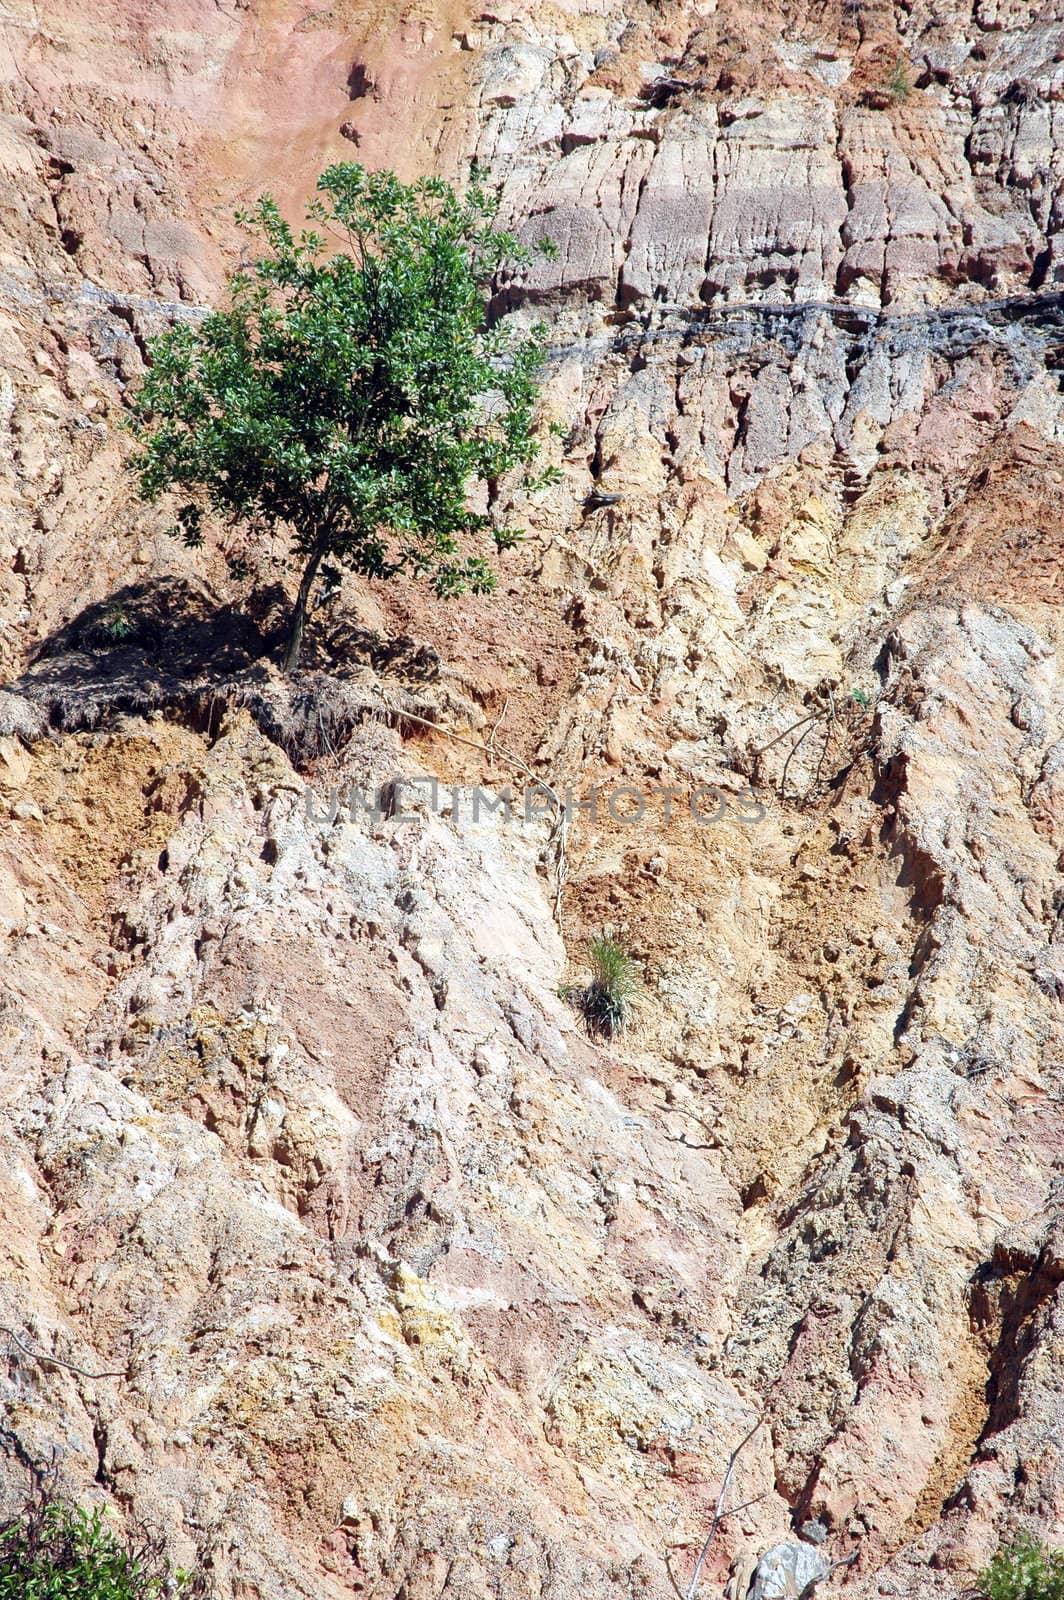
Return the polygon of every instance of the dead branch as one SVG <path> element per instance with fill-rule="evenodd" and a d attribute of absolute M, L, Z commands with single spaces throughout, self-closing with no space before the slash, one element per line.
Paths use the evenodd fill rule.
<path fill-rule="evenodd" d="M 675 1549 L 688 1548 L 693 1541 L 689 1540 L 680 1541 L 666 1549 L 664 1560 L 667 1574 L 674 1591 L 679 1600 L 687 1600 L 687 1596 L 678 1586 L 670 1565 L 670 1552 Z M 733 1517 L 768 1498 L 767 1491 L 723 1512 L 720 1518 L 718 1526 Z M 711 1148 L 710 1146 L 688 1148 Z"/>
<path fill-rule="evenodd" d="M 818 709 L 808 713 L 788 726 L 767 743 L 753 752 L 753 757 L 756 762 L 761 756 L 790 734 L 796 731 L 806 723 L 818 718 L 822 714 Z"/>
<path fill-rule="evenodd" d="M 837 1569 L 848 1566 L 856 1560 L 858 1552 L 854 1551 L 847 1556 L 831 1562 L 827 1572 L 817 1577 L 811 1578 L 803 1588 L 799 1595 L 797 1600 L 811 1600 L 817 1586 L 828 1579 Z"/>
<path fill-rule="evenodd" d="M 709 1532 L 703 1544 L 689 1585 L 685 1593 L 677 1592 L 680 1600 L 695 1600 L 704 1564 L 717 1529 L 725 1519 L 744 1507 L 737 1507 L 728 1512 L 723 1508 L 739 1456 L 762 1424 L 759 1417 L 752 1427 L 731 1453 L 717 1499 L 714 1515 Z M 665 1565 L 668 1571 L 667 1556 Z"/>
<path fill-rule="evenodd" d="M 669 1556 L 669 1552 L 667 1549 L 664 1556 L 664 1561 L 666 1570 L 672 1589 L 678 1600 L 685 1600 L 685 1596 L 683 1591 L 680 1587 L 673 1573 Z"/>
<path fill-rule="evenodd" d="M 722 1512 L 719 1525 L 753 1506 L 762 1502 L 769 1497 L 769 1491 L 766 1491 Z M 670 1551 L 678 1549 L 686 1549 L 697 1541 L 690 1539 L 683 1539 L 675 1542 L 666 1548 Z"/>
<path fill-rule="evenodd" d="M 829 684 L 827 690 L 830 720 L 828 730 L 821 751 L 812 787 L 814 791 L 819 787 L 824 763 L 830 746 L 836 735 L 837 727 L 837 722 L 834 697 Z"/>
<path fill-rule="evenodd" d="M 803 716 L 792 722 L 764 745 L 754 751 L 752 771 L 755 783 L 758 779 L 761 757 L 786 738 L 798 734 L 787 755 L 777 786 L 780 797 L 785 799 L 789 769 L 792 761 L 810 734 L 815 731 L 823 737 L 813 777 L 803 797 L 807 800 L 819 787 L 829 754 L 836 743 L 844 743 L 844 734 L 850 734 L 851 757 L 843 771 L 847 773 L 870 747 L 866 747 L 854 754 L 852 748 L 856 731 L 852 717 L 840 714 L 831 684 L 822 682 L 812 693 L 813 705 Z M 869 709 L 866 699 L 859 699 L 854 694 L 851 699 L 865 711 Z"/>
<path fill-rule="evenodd" d="M 72 1363 L 42 1351 L 38 1351 L 25 1344 L 12 1328 L 4 1324 L 0 1324 L 0 1332 L 6 1333 L 18 1349 L 29 1358 L 40 1363 L 58 1366 L 93 1381 L 108 1378 L 123 1378 L 127 1376 L 127 1368 L 120 1371 L 105 1371 L 94 1373 Z"/>
<path fill-rule="evenodd" d="M 809 725 L 792 747 L 786 758 L 779 782 L 779 791 L 782 798 L 786 798 L 786 785 L 788 769 L 793 758 L 805 740 L 818 724 L 821 718 L 817 717 L 814 721 L 810 721 Z"/>
<path fill-rule="evenodd" d="M 494 771 L 496 740 L 497 732 L 506 714 L 508 706 L 508 697 L 506 697 L 498 717 L 491 730 L 488 740 L 489 766 Z"/>

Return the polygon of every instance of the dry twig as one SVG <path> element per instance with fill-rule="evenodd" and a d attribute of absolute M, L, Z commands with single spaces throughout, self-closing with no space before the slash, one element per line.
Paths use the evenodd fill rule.
<path fill-rule="evenodd" d="M 825 1581 L 839 1568 L 848 1566 L 856 1560 L 858 1552 L 854 1551 L 847 1556 L 831 1562 L 827 1572 L 820 1576 L 810 1579 L 798 1596 L 798 1600 L 811 1600 L 815 1590 L 819 1584 Z"/>
<path fill-rule="evenodd" d="M 508 697 L 506 697 L 498 717 L 492 728 L 488 741 L 489 767 L 494 770 L 496 742 L 496 736 L 507 711 L 508 705 Z"/>
<path fill-rule="evenodd" d="M 762 1425 L 759 1417 L 754 1425 L 734 1449 L 730 1455 L 717 1499 L 714 1515 L 709 1532 L 703 1544 L 686 1592 L 680 1589 L 674 1578 L 666 1555 L 665 1562 L 670 1581 L 679 1600 L 695 1600 L 704 1563 L 717 1530 L 724 1520 L 753 1504 L 756 1500 L 747 1501 L 729 1510 L 724 1510 L 724 1504 L 739 1455 Z"/>
<path fill-rule="evenodd" d="M 49 1364 L 61 1367 L 94 1381 L 106 1378 L 123 1378 L 127 1376 L 127 1368 L 120 1371 L 105 1371 L 94 1373 L 72 1363 L 44 1352 L 35 1350 L 26 1344 L 9 1325 L 0 1324 L 0 1330 L 8 1335 L 17 1348 L 29 1358 L 43 1364 Z"/>
<path fill-rule="evenodd" d="M 829 752 L 836 743 L 844 744 L 846 734 L 850 736 L 849 759 L 841 772 L 848 772 L 857 761 L 873 747 L 871 741 L 855 749 L 854 737 L 857 731 L 853 713 L 855 706 L 865 713 L 874 709 L 865 698 L 860 698 L 856 692 L 847 698 L 842 709 L 837 707 L 832 686 L 823 682 L 806 698 L 815 701 L 810 709 L 753 752 L 753 777 L 757 781 L 761 758 L 783 740 L 793 735 L 798 735 L 788 752 L 777 786 L 781 798 L 786 798 L 787 781 L 791 763 L 811 733 L 815 731 L 823 735 L 823 740 L 813 777 L 803 798 L 808 799 L 819 787 Z"/>

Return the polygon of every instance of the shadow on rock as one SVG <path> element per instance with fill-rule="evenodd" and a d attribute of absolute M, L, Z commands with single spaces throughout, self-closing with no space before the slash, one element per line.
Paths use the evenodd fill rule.
<path fill-rule="evenodd" d="M 258 592 L 242 607 L 218 603 L 206 587 L 176 577 L 151 583 L 127 585 L 104 600 L 89 605 L 41 645 L 33 665 L 62 658 L 93 658 L 120 673 L 125 658 L 135 659 L 149 675 L 190 677 L 245 669 L 277 646 L 286 599 L 280 584 Z"/>
<path fill-rule="evenodd" d="M 289 603 L 279 583 L 255 592 L 239 606 L 220 603 L 205 586 L 176 578 L 124 587 L 105 600 L 91 604 L 44 642 L 24 676 L 0 689 L 0 735 L 14 734 L 30 742 L 47 734 L 113 727 L 119 718 L 162 712 L 215 737 L 228 711 L 245 708 L 262 731 L 300 766 L 340 751 L 357 725 L 372 717 L 398 726 L 405 715 L 433 720 L 457 712 L 467 719 L 471 709 L 442 687 L 428 690 L 439 678 L 439 658 L 431 648 L 406 637 L 386 639 L 334 613 L 327 626 L 317 617 L 308 637 L 304 670 L 286 679 L 276 663 L 285 635 Z"/>

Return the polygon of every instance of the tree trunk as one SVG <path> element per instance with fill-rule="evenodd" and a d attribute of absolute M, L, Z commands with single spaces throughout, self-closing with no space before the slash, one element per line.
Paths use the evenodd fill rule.
<path fill-rule="evenodd" d="M 298 666 L 304 634 L 309 601 L 320 563 L 324 555 L 324 546 L 319 545 L 309 559 L 303 573 L 292 616 L 289 638 L 283 665 L 284 674 L 290 674 Z"/>

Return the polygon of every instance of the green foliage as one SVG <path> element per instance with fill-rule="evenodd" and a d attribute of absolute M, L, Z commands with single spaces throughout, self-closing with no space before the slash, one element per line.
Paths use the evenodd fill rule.
<path fill-rule="evenodd" d="M 489 513 L 474 508 L 469 490 L 518 469 L 527 488 L 554 477 L 530 472 L 539 448 L 533 429 L 536 377 L 545 353 L 541 325 L 523 339 L 487 322 L 488 291 L 499 267 L 529 257 L 514 237 L 493 227 L 498 203 L 475 181 L 463 197 L 435 177 L 406 186 L 393 175 L 342 162 L 323 172 L 307 219 L 317 231 L 294 232 L 268 195 L 237 219 L 266 247 L 261 258 L 229 279 L 229 303 L 196 325 L 181 324 L 152 342 L 149 371 L 134 403 L 132 426 L 141 446 L 132 463 L 142 495 L 150 501 L 173 489 L 185 496 L 174 531 L 193 547 L 203 542 L 202 519 L 208 510 L 259 535 L 283 526 L 304 568 L 286 666 L 295 665 L 310 593 L 319 573 L 336 581 L 341 567 L 369 577 L 427 575 L 441 596 L 492 589 L 495 579 L 482 547 L 511 548 L 520 530 L 496 527 Z M 325 234 L 342 248 L 328 255 Z"/>
<path fill-rule="evenodd" d="M 134 631 L 133 626 L 123 608 L 113 603 L 107 607 L 102 616 L 100 626 L 107 637 L 117 643 L 126 639 Z"/>
<path fill-rule="evenodd" d="M 857 705 L 863 709 L 868 709 L 871 704 L 871 696 L 867 691 L 858 686 L 853 686 L 850 691 L 850 698 Z"/>
<path fill-rule="evenodd" d="M 54 1498 L 41 1498 L 16 1519 L 0 1528 L 0 1600 L 182 1600 L 204 1592 L 202 1582 L 183 1572 L 173 1572 L 150 1543 L 138 1548 L 123 1542 L 102 1523 L 99 1511 L 90 1513 Z"/>
<path fill-rule="evenodd" d="M 987 1600 L 1064 1600 L 1064 1550 L 1052 1549 L 1036 1540 L 1029 1533 L 1023 1533 L 1010 1545 L 999 1549 L 991 1563 L 978 1577 L 979 1592 Z"/>
<path fill-rule="evenodd" d="M 900 102 L 908 98 L 914 88 L 909 67 L 904 57 L 899 56 L 896 61 L 887 86 L 893 99 Z"/>
<path fill-rule="evenodd" d="M 607 931 L 589 941 L 587 950 L 591 973 L 591 982 L 575 996 L 590 1031 L 611 1037 L 623 1032 L 630 1022 L 635 1004 L 642 990 L 636 964 L 620 941 Z"/>

